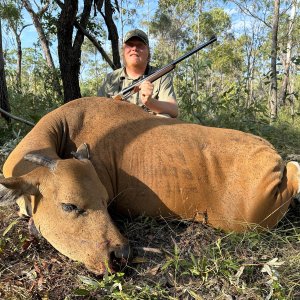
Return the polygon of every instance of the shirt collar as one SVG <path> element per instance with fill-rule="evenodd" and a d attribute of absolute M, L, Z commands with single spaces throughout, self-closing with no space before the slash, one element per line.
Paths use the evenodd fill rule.
<path fill-rule="evenodd" d="M 122 69 L 120 75 L 120 79 L 123 80 L 126 78 L 133 80 L 135 80 L 131 78 L 126 74 L 125 67 L 122 67 Z M 148 64 L 146 68 L 144 76 L 145 75 L 149 75 L 151 73 L 152 67 Z"/>

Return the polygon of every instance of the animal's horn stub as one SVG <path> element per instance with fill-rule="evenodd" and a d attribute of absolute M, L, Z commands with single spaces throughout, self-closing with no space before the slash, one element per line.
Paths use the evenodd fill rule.
<path fill-rule="evenodd" d="M 29 154 L 31 153 L 27 154 L 24 157 L 25 160 L 35 163 L 35 164 L 43 166 L 48 168 L 52 171 L 54 171 L 56 167 L 57 163 L 57 161 L 51 158 L 38 154 Z"/>
<path fill-rule="evenodd" d="M 76 152 L 71 152 L 71 153 L 75 158 L 79 160 L 86 159 L 90 159 L 90 155 L 89 151 L 88 146 L 86 143 L 82 143 L 84 144 L 81 144 L 78 148 Z"/>

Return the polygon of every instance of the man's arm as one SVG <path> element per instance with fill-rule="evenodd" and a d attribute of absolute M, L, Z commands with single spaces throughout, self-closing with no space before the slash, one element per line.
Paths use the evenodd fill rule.
<path fill-rule="evenodd" d="M 166 98 L 162 99 L 154 99 L 153 96 L 153 90 L 154 86 L 153 83 L 152 83 L 148 81 L 144 81 L 140 86 L 140 98 L 143 104 L 152 111 L 156 113 L 163 114 L 167 114 L 174 118 L 177 117 L 178 113 L 178 106 L 176 101 L 175 98 L 171 97 Z"/>
<path fill-rule="evenodd" d="M 174 90 L 171 76 L 168 74 L 161 78 L 160 86 L 158 95 L 158 99 L 153 98 L 153 93 L 154 85 L 148 81 L 143 82 L 140 86 L 140 98 L 144 105 L 152 111 L 156 113 L 163 114 L 167 114 L 174 118 L 178 116 L 178 107 Z"/>

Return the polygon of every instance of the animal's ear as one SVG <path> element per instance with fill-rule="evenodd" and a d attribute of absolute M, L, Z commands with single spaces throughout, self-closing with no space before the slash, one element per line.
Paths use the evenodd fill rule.
<path fill-rule="evenodd" d="M 20 196 L 25 195 L 38 195 L 39 192 L 38 187 L 38 183 L 36 182 L 32 182 L 31 178 L 27 178 L 30 177 L 30 173 L 27 173 L 29 174 L 19 177 L 4 178 L 0 179 L 0 206 L 6 206 L 14 204 L 15 202 Z"/>
<path fill-rule="evenodd" d="M 71 153 L 75 158 L 79 160 L 88 159 L 88 160 L 90 159 L 90 155 L 89 151 L 88 146 L 86 143 L 82 143 L 84 144 L 80 145 L 76 151 L 77 152 L 71 152 Z"/>

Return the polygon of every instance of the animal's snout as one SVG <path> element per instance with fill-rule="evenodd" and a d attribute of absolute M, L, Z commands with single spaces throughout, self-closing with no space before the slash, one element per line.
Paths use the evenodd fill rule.
<path fill-rule="evenodd" d="M 114 250 L 112 254 L 116 257 L 115 258 L 119 259 L 123 259 L 128 260 L 132 257 L 132 254 L 129 244 L 125 244 L 125 245 L 121 247 Z"/>

